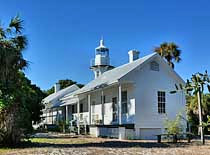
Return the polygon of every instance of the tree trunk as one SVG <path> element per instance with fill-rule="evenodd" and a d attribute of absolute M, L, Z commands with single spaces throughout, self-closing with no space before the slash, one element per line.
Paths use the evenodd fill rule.
<path fill-rule="evenodd" d="M 204 132 L 202 124 L 202 113 L 201 98 L 201 94 L 200 89 L 197 93 L 198 103 L 199 118 L 199 131 L 201 138 L 201 143 L 204 144 L 205 144 Z"/>
<path fill-rule="evenodd" d="M 21 130 L 18 126 L 18 119 L 19 119 L 17 115 L 18 113 L 18 106 L 19 105 L 15 104 L 13 106 L 6 110 L 1 112 L 0 115 L 0 128 L 2 132 L 0 139 L 0 144 L 7 146 L 13 146 L 19 143 L 21 138 L 22 131 Z"/>
<path fill-rule="evenodd" d="M 174 65 L 173 62 L 169 61 L 168 62 L 169 66 L 173 69 L 174 69 Z"/>

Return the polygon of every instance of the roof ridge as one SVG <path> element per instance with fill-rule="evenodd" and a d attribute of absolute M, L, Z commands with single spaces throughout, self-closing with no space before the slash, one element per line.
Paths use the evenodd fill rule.
<path fill-rule="evenodd" d="M 147 55 L 141 58 L 134 60 L 133 62 L 129 62 L 124 64 L 112 69 L 105 72 L 104 71 L 104 75 L 106 73 L 114 70 L 118 68 L 123 67 L 134 63 L 138 63 L 137 62 L 142 60 L 148 57 L 149 59 L 149 57 L 157 54 L 158 53 L 154 53 Z M 102 77 L 103 75 L 103 74 L 101 75 Z"/>
<path fill-rule="evenodd" d="M 135 68 L 140 65 L 147 60 L 152 57 L 156 55 L 157 55 L 157 53 L 154 53 L 147 55 L 134 61 L 130 63 L 127 63 L 110 70 L 105 72 L 97 78 L 93 80 L 92 80 L 88 83 L 75 94 L 80 94 L 80 93 L 89 91 L 102 84 L 111 84 L 115 82 L 128 73 Z"/>
<path fill-rule="evenodd" d="M 73 84 L 67 87 L 62 89 L 55 93 L 53 93 L 44 98 L 43 100 L 47 100 L 54 97 L 57 97 L 57 95 L 62 95 L 60 94 L 65 93 L 65 91 L 72 88 L 76 86 L 79 90 L 79 87 L 75 84 Z"/>

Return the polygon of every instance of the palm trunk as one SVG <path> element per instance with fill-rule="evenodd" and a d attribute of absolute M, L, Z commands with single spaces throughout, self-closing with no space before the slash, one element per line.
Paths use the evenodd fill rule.
<path fill-rule="evenodd" d="M 201 99 L 201 95 L 200 88 L 198 92 L 197 91 L 198 104 L 199 118 L 199 131 L 201 138 L 201 143 L 204 144 L 205 144 L 204 131 L 203 132 L 202 119 L 202 112 Z"/>
<path fill-rule="evenodd" d="M 169 66 L 174 69 L 174 65 L 173 62 L 169 61 L 168 62 Z"/>
<path fill-rule="evenodd" d="M 1 121 L 0 120 L 1 134 L 2 132 L 0 139 L 1 140 L 0 143 L 6 146 L 13 146 L 19 143 L 20 142 L 21 134 L 21 130 L 18 126 L 18 116 L 17 118 L 18 110 L 18 106 L 17 104 L 13 104 L 13 106 L 6 110 L 0 113 L 1 117 L 0 115 Z"/>

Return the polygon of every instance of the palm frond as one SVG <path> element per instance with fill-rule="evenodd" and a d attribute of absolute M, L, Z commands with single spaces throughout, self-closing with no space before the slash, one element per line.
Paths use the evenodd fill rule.
<path fill-rule="evenodd" d="M 4 30 L 1 26 L 0 29 L 0 39 L 2 39 L 6 38 L 6 35 Z"/>
<path fill-rule="evenodd" d="M 10 28 L 15 28 L 16 33 L 21 33 L 21 32 L 23 28 L 22 26 L 23 20 L 21 20 L 19 16 L 15 16 L 17 17 L 12 18 L 9 25 Z"/>
<path fill-rule="evenodd" d="M 20 50 L 22 50 L 26 48 L 28 40 L 27 42 L 27 40 L 26 36 L 22 35 L 19 35 L 14 38 L 12 38 L 12 40 L 16 47 Z"/>
<path fill-rule="evenodd" d="M 172 42 L 168 43 L 166 42 L 162 42 L 164 43 L 160 44 L 160 46 L 155 48 L 154 51 L 155 52 L 159 54 L 160 56 L 165 58 L 169 65 L 173 68 L 174 68 L 174 64 L 173 61 L 178 62 L 182 61 L 181 60 L 181 56 L 180 58 L 181 53 L 181 49 L 180 51 L 179 46 Z"/>

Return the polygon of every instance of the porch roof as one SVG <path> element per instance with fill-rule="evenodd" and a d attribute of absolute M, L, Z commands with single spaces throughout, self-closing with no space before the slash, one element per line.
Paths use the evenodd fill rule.
<path fill-rule="evenodd" d="M 75 97 L 77 96 L 75 96 L 80 89 L 77 90 L 71 93 L 69 93 L 62 97 L 60 100 L 64 102 L 67 100 L 71 99 Z"/>
<path fill-rule="evenodd" d="M 78 102 L 78 98 L 76 97 L 72 98 L 71 98 L 65 101 L 64 101 L 62 105 L 59 106 L 65 106 L 77 103 Z"/>
<path fill-rule="evenodd" d="M 43 103 L 48 104 L 50 104 L 46 107 L 51 108 L 56 107 L 61 105 L 62 104 L 63 104 L 60 100 L 62 97 L 69 93 L 75 92 L 75 91 L 79 89 L 79 87 L 75 84 L 73 85 L 72 85 L 59 91 L 56 93 L 54 93 L 50 95 L 43 99 Z"/>

